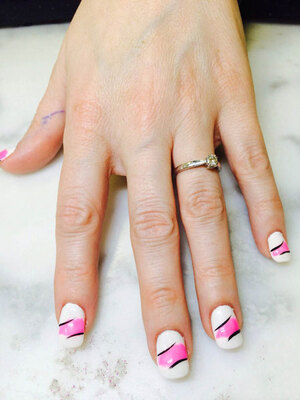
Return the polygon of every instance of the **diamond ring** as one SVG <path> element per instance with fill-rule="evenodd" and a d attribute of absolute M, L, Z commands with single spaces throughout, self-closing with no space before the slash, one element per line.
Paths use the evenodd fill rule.
<path fill-rule="evenodd" d="M 204 166 L 208 169 L 213 169 L 217 168 L 219 172 L 221 169 L 221 165 L 216 155 L 214 154 L 209 154 L 205 159 L 199 160 L 195 160 L 191 161 L 178 165 L 175 169 L 175 174 L 177 175 L 178 173 L 188 169 L 196 168 L 197 167 Z"/>

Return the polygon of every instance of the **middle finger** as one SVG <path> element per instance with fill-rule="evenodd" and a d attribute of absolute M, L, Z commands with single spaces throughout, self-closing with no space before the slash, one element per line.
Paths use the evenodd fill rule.
<path fill-rule="evenodd" d="M 143 318 L 150 352 L 157 362 L 160 372 L 167 378 L 180 378 L 187 374 L 189 367 L 189 360 L 192 350 L 191 330 L 184 290 L 180 264 L 179 230 L 176 215 L 176 210 L 171 175 L 171 147 L 161 142 L 146 147 L 146 148 L 128 152 L 125 160 L 128 185 L 128 192 L 130 223 L 130 234 L 138 272 L 141 296 Z M 156 343 L 156 358 L 155 355 L 155 341 Z M 185 340 L 187 344 L 187 352 L 185 346 Z"/>

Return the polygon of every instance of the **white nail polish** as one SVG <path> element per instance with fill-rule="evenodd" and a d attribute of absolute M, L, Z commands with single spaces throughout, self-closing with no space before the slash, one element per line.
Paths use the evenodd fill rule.
<path fill-rule="evenodd" d="M 291 257 L 289 248 L 285 239 L 281 232 L 274 232 L 269 236 L 268 240 L 269 250 L 273 260 L 279 263 L 291 261 L 290 260 Z"/>
<path fill-rule="evenodd" d="M 73 348 L 78 347 L 82 344 L 84 339 L 85 321 L 85 315 L 83 309 L 76 304 L 68 303 L 62 308 L 59 323 L 59 341 L 62 346 L 66 348 Z"/>
<path fill-rule="evenodd" d="M 222 305 L 215 308 L 211 316 L 211 323 L 217 345 L 221 348 L 226 349 L 233 349 L 238 347 L 242 345 L 243 340 L 242 336 L 236 316 L 233 309 L 227 305 Z"/>
<path fill-rule="evenodd" d="M 4 161 L 6 159 L 15 151 L 16 147 L 11 148 L 5 149 L 0 151 L 0 161 Z"/>
<path fill-rule="evenodd" d="M 184 339 L 180 333 L 174 330 L 165 330 L 158 336 L 156 344 L 157 358 L 157 362 L 158 368 L 161 373 L 165 378 L 172 379 L 176 379 L 181 378 L 187 375 L 189 371 L 189 365 L 188 356 L 186 348 Z"/>

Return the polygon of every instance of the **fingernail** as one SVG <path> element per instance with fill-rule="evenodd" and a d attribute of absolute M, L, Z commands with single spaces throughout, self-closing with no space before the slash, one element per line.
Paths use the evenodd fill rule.
<path fill-rule="evenodd" d="M 82 344 L 84 339 L 85 321 L 85 315 L 83 309 L 76 304 L 71 303 L 67 303 L 62 309 L 59 321 L 59 341 L 62 346 L 68 348 L 73 348 L 78 347 Z"/>
<path fill-rule="evenodd" d="M 221 348 L 226 349 L 233 349 L 238 347 L 242 345 L 243 340 L 242 336 L 236 316 L 233 309 L 227 305 L 222 305 L 215 308 L 211 316 L 211 323 L 217 345 Z"/>
<path fill-rule="evenodd" d="M 273 260 L 279 263 L 291 261 L 290 260 L 291 257 L 289 248 L 285 239 L 281 232 L 274 232 L 269 236 L 268 241 L 269 249 Z"/>
<path fill-rule="evenodd" d="M 16 147 L 12 148 L 6 149 L 0 151 L 0 161 L 4 161 L 6 159 L 14 152 Z"/>
<path fill-rule="evenodd" d="M 183 377 L 188 374 L 189 368 L 188 356 L 187 352 L 184 339 L 180 333 L 174 330 L 166 330 L 159 335 L 157 339 L 156 347 L 157 353 L 157 363 L 159 370 L 164 377 L 170 379 L 177 379 Z"/>

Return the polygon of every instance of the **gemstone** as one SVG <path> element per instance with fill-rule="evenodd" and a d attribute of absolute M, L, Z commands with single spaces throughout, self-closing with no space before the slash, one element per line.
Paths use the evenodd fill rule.
<path fill-rule="evenodd" d="M 208 155 L 206 159 L 207 167 L 208 169 L 212 169 L 218 167 L 218 159 L 216 155 L 212 154 Z"/>

